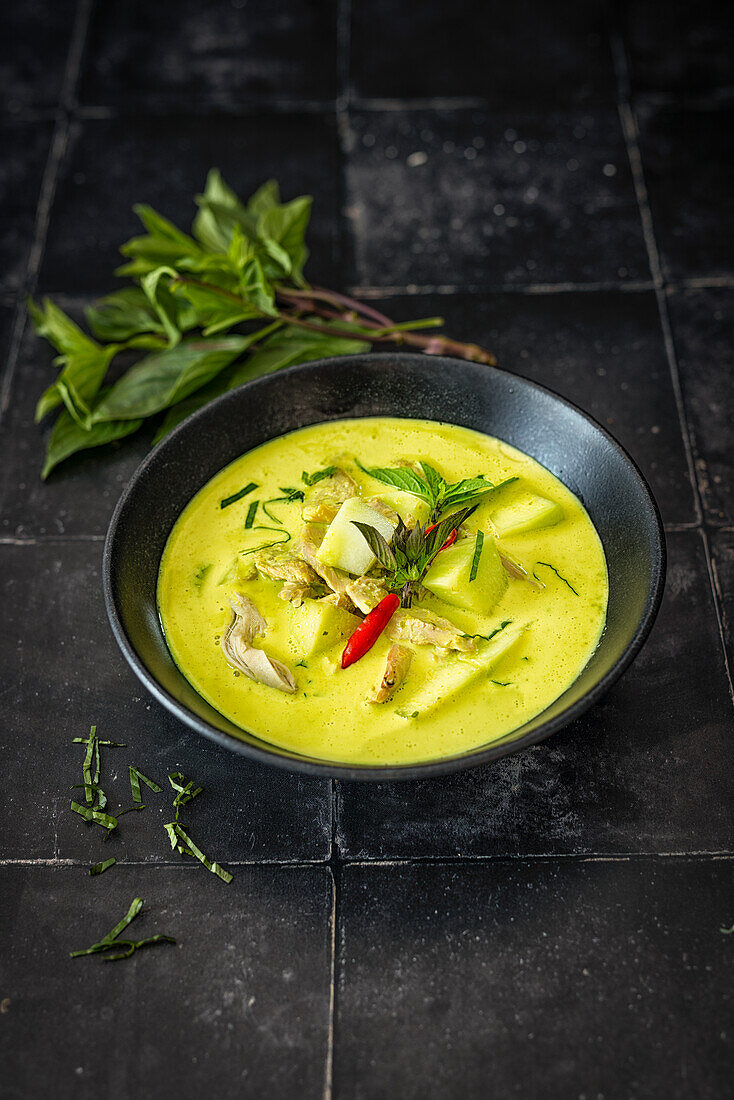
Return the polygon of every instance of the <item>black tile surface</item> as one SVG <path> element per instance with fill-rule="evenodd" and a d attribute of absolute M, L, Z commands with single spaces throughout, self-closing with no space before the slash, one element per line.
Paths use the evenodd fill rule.
<path fill-rule="evenodd" d="M 508 99 L 540 102 L 615 98 L 616 84 L 609 45 L 605 4 L 599 0 L 570 0 L 550 5 L 540 0 L 522 0 L 512 5 L 494 5 L 490 20 L 484 7 L 469 0 L 458 0 L 450 5 L 434 0 L 421 3 L 419 17 L 411 6 L 384 0 L 355 0 L 352 4 L 350 74 L 353 93 L 367 97 L 482 97 L 501 107 Z"/>
<path fill-rule="evenodd" d="M 569 1097 L 722 1098 L 730 1086 L 731 1036 L 726 1020 L 731 1011 L 732 939 L 719 931 L 732 921 L 732 862 L 674 862 L 493 863 L 489 866 L 348 867 L 344 874 L 340 926 L 340 963 L 336 1021 L 335 1100 L 380 1100 L 385 1096 L 483 1099 L 493 1095 L 565 1100 Z"/>
<path fill-rule="evenodd" d="M 634 89 L 645 91 L 660 91 L 689 95 L 734 86 L 734 36 L 730 17 L 724 22 L 720 18 L 724 11 L 718 0 L 705 0 L 694 5 L 685 0 L 668 0 L 663 13 L 657 0 L 624 0 L 625 34 L 630 61 L 631 82 Z"/>
<path fill-rule="evenodd" d="M 270 177 L 278 178 L 286 200 L 305 193 L 317 196 L 308 237 L 312 254 L 308 270 L 312 278 L 335 278 L 339 228 L 336 127 L 330 115 L 252 113 L 209 116 L 204 126 L 183 115 L 144 116 L 138 115 L 74 123 L 61 177 L 41 275 L 42 288 L 57 291 L 97 295 L 114 287 L 113 271 L 120 264 L 119 245 L 142 230 L 132 210 L 134 203 L 147 203 L 187 231 L 196 212 L 193 196 L 203 189 L 208 169 L 217 166 L 237 193 L 247 196 Z"/>
<path fill-rule="evenodd" d="M 50 147 L 53 125 L 51 120 L 27 122 L 13 120 L 0 122 L 0 138 L 4 155 L 0 160 L 0 290 L 16 289 L 25 279 L 29 251 L 33 239 L 36 210 L 45 166 Z"/>
<path fill-rule="evenodd" d="M 163 102 L 194 112 L 216 105 L 229 106 L 246 102 L 287 98 L 326 99 L 336 96 L 336 0 L 270 0 L 266 5 L 254 0 L 202 4 L 196 0 L 158 0 L 153 4 L 136 1 L 124 4 L 98 4 L 93 18 L 80 97 L 83 103 L 128 106 L 136 103 L 149 110 L 151 102 Z"/>
<path fill-rule="evenodd" d="M 641 149 L 656 238 L 665 277 L 671 279 L 694 277 L 706 278 L 731 276 L 734 272 L 730 242 L 734 233 L 734 216 L 731 200 L 734 172 L 732 144 L 728 137 L 734 127 L 734 112 L 729 105 L 716 108 L 655 107 L 645 103 L 638 108 Z"/>
<path fill-rule="evenodd" d="M 732 814 L 734 775 L 731 764 L 732 706 L 703 548 L 698 532 L 681 532 L 668 535 L 669 571 L 663 606 L 650 638 L 633 666 L 601 702 L 575 723 L 541 744 L 490 765 L 442 779 L 407 783 L 340 784 L 338 830 L 341 853 L 349 858 L 394 858 L 595 852 L 675 852 L 732 850 Z"/>
<path fill-rule="evenodd" d="M 172 793 L 165 776 L 178 769 L 201 784 L 206 790 L 183 811 L 182 821 L 205 852 L 218 860 L 325 859 L 329 853 L 330 805 L 328 781 L 305 778 L 253 764 L 211 744 L 167 715 L 147 694 L 129 670 L 111 634 L 103 604 L 100 573 L 102 546 L 99 542 L 49 542 L 33 545 L 0 545 L 0 584 L 4 626 L 0 638 L 0 667 L 3 671 L 3 689 L 0 693 L 0 723 L 6 744 L 0 782 L 0 855 L 15 858 L 73 858 L 94 863 L 110 855 L 131 860 L 180 860 L 171 851 L 162 825 L 172 820 Z M 103 786 L 112 807 L 124 808 L 132 804 L 127 765 L 131 763 L 164 786 L 162 795 L 146 792 L 146 810 L 120 818 L 119 834 L 105 840 L 102 828 L 87 824 L 69 809 L 69 802 L 80 793 L 69 788 L 80 781 L 84 747 L 71 743 L 74 736 L 86 736 L 93 722 L 103 738 L 128 744 L 126 749 L 103 749 Z"/>
<path fill-rule="evenodd" d="M 499 284 L 623 281 L 650 277 L 640 222 L 618 115 L 615 108 L 514 113 L 505 106 L 499 111 L 356 111 L 351 114 L 350 149 L 347 166 L 348 210 L 352 230 L 356 283 L 377 286 Z"/>
<path fill-rule="evenodd" d="M 47 343 L 36 336 L 30 323 L 26 320 L 10 394 L 10 403 L 4 419 L 4 430 L 0 435 L 0 535 L 8 537 L 26 537 L 30 535 L 103 535 L 124 486 L 149 449 L 152 433 L 148 427 L 133 436 L 104 448 L 79 453 L 62 463 L 44 484 L 40 479 L 47 438 L 54 420 L 52 415 L 40 426 L 34 423 L 35 406 L 40 396 L 56 377 L 57 369 L 53 365 L 54 352 Z M 56 295 L 53 300 L 79 324 L 84 324 L 83 309 L 92 299 L 71 299 Z"/>
<path fill-rule="evenodd" d="M 734 531 L 730 529 L 713 532 L 711 538 L 712 565 L 717 586 L 721 601 L 722 623 L 728 653 L 730 669 L 734 669 Z"/>
<path fill-rule="evenodd" d="M 39 0 L 23 0 L 23 3 L 9 3 L 3 6 L 3 33 L 0 39 L 0 87 L 2 91 L 0 110 L 13 115 L 25 110 L 54 107 L 59 101 L 77 4 L 76 0 L 55 0 L 52 4 Z"/>
<path fill-rule="evenodd" d="M 654 293 L 603 292 L 532 294 L 466 294 L 405 296 L 378 300 L 379 306 L 398 321 L 436 315 L 445 318 L 447 332 L 458 339 L 474 341 L 494 352 L 501 367 L 552 388 L 594 417 L 623 444 L 648 478 L 666 523 L 692 523 L 696 518 L 694 496 Z"/>
<path fill-rule="evenodd" d="M 103 1097 L 114 1100 L 135 1096 L 191 1098 L 207 1091 L 220 1096 L 321 1098 L 325 1073 L 329 1018 L 329 946 L 330 880 L 326 868 L 240 868 L 228 886 L 201 869 L 115 867 L 91 881 L 81 868 L 4 867 L 0 870 L 0 907 L 5 959 L 0 1043 L 7 1096 Z M 128 929 L 138 939 L 159 932 L 175 936 L 177 944 L 151 948 L 121 962 L 105 962 L 98 956 L 69 959 L 68 951 L 87 946 L 106 933 L 125 914 L 134 895 L 144 898 L 145 908 Z"/>
<path fill-rule="evenodd" d="M 734 336 L 734 289 L 706 289 L 672 293 L 669 297 L 669 308 L 685 404 L 697 458 L 697 474 L 703 503 L 708 519 L 715 523 L 734 523 L 734 454 L 732 449 L 734 416 L 734 359 L 732 351 Z"/>

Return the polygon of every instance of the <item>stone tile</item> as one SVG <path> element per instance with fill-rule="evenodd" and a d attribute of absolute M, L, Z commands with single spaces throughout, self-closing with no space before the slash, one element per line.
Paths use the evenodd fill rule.
<path fill-rule="evenodd" d="M 734 159 L 728 135 L 734 127 L 734 110 L 725 106 L 716 109 L 672 107 L 658 107 L 643 103 L 637 108 L 643 166 L 649 195 L 655 233 L 664 275 L 669 279 L 696 277 L 710 278 L 731 276 L 734 270 L 729 245 L 734 229 L 730 198 L 734 179 Z"/>
<path fill-rule="evenodd" d="M 734 455 L 732 451 L 732 425 L 734 421 L 734 364 L 732 360 L 732 343 L 734 339 L 734 291 L 723 289 L 677 291 L 669 295 L 669 308 L 687 416 L 697 458 L 697 473 L 704 508 L 708 519 L 714 523 L 734 523 Z"/>
<path fill-rule="evenodd" d="M 560 9 L 537 0 L 523 0 L 513 5 L 493 7 L 489 19 L 487 9 L 468 0 L 459 0 L 449 6 L 437 0 L 421 3 L 419 19 L 408 5 L 397 5 L 387 0 L 357 0 L 352 4 L 350 74 L 353 90 L 358 96 L 388 98 L 482 97 L 503 107 L 508 100 L 546 104 L 551 101 L 616 99 L 616 84 L 609 45 L 605 5 L 597 1 L 571 0 Z"/>
<path fill-rule="evenodd" d="M 711 540 L 712 563 L 721 605 L 724 633 L 729 659 L 730 669 L 734 669 L 734 530 L 720 530 L 712 533 Z"/>
<path fill-rule="evenodd" d="M 353 235 L 355 281 L 360 284 L 377 286 L 503 284 L 617 281 L 648 278 L 649 273 L 635 196 L 618 116 L 614 108 L 553 110 L 534 113 L 504 107 L 498 111 L 353 111 L 347 165 L 348 209 Z"/>
<path fill-rule="evenodd" d="M 726 10 L 717 0 L 707 0 L 693 5 L 684 0 L 672 0 L 666 5 L 664 19 L 656 0 L 625 0 L 625 34 L 630 62 L 630 75 L 633 89 L 643 91 L 661 91 L 688 95 L 732 86 L 734 79 L 731 24 L 723 17 Z"/>
<path fill-rule="evenodd" d="M 501 367 L 547 386 L 590 413 L 625 446 L 650 482 L 666 523 L 692 523 L 696 518 L 694 495 L 665 351 L 656 300 L 652 291 L 626 293 L 604 292 L 532 294 L 470 294 L 398 297 L 379 300 L 387 314 L 400 320 L 437 315 L 445 318 L 445 331 L 456 338 L 478 343 L 494 352 Z"/>
<path fill-rule="evenodd" d="M 727 1094 L 732 1058 L 731 1039 L 724 1022 L 731 997 L 732 947 L 719 928 L 731 924 L 732 862 L 675 860 L 623 862 L 491 862 L 483 865 L 353 866 L 345 869 L 340 910 L 340 958 L 334 1074 L 334 1100 L 380 1100 L 385 1097 L 481 1100 L 490 1095 L 565 1100 L 570 1097 L 717 1098 Z"/>
<path fill-rule="evenodd" d="M 330 880 L 326 868 L 240 868 L 229 886 L 200 869 L 115 867 L 91 881 L 79 867 L 4 867 L 0 870 L 0 907 L 4 937 L 3 1026 L 0 1032 L 4 1085 L 8 1095 L 124 1099 L 134 1096 L 155 1096 L 161 1100 L 192 1100 L 204 1090 L 220 1095 L 314 1098 L 322 1096 L 329 1026 Z M 137 939 L 160 933 L 173 935 L 178 943 L 149 949 L 121 962 L 106 962 L 99 956 L 69 959 L 68 951 L 85 947 L 106 933 L 126 912 L 134 896 L 143 897 L 146 906 L 128 930 Z"/>
<path fill-rule="evenodd" d="M 59 102 L 77 3 L 73 0 L 55 0 L 52 4 L 39 0 L 23 0 L 23 3 L 11 3 L 4 6 L 3 17 L 3 35 L 0 41 L 0 84 L 3 90 L 1 109 L 8 114 L 16 114 L 20 111 L 53 107 Z"/>
<path fill-rule="evenodd" d="M 204 5 L 193 0 L 166 0 L 152 4 L 97 5 L 92 22 L 81 89 L 81 102 L 129 108 L 132 103 L 150 110 L 150 103 L 165 103 L 188 111 L 281 99 L 326 99 L 336 97 L 336 34 L 337 0 L 272 0 L 266 5 L 246 0 Z"/>
<path fill-rule="evenodd" d="M 734 783 L 730 764 L 733 712 L 703 547 L 696 531 L 668 535 L 669 572 L 662 609 L 647 645 L 619 683 L 587 714 L 543 743 L 487 766 L 441 778 L 409 783 L 340 784 L 338 831 L 341 854 L 354 859 L 528 854 L 731 851 Z"/>
<path fill-rule="evenodd" d="M 3 146 L 3 157 L 0 166 L 0 290 L 14 290 L 22 284 L 25 278 L 30 249 L 33 239 L 36 210 L 45 166 L 51 142 L 53 123 L 49 120 L 33 122 L 9 121 L 0 122 L 0 140 Z"/>
<path fill-rule="evenodd" d="M 126 665 L 109 629 L 101 591 L 101 542 L 50 542 L 32 545 L 0 545 L 0 581 L 4 626 L 0 641 L 3 690 L 0 694 L 0 722 L 6 745 L 0 787 L 0 856 L 11 858 L 49 858 L 53 855 L 93 863 L 114 854 L 119 860 L 174 861 L 163 825 L 172 820 L 172 792 L 165 777 L 178 769 L 204 786 L 204 793 L 182 811 L 181 821 L 204 852 L 217 860 L 327 859 L 330 842 L 330 790 L 328 781 L 301 777 L 251 762 L 202 738 L 173 718 L 149 696 Z M 106 840 L 103 828 L 87 824 L 68 808 L 71 800 L 79 795 L 71 786 L 80 782 L 84 748 L 71 742 L 74 736 L 86 736 L 93 722 L 102 738 L 126 743 L 127 749 L 102 749 L 102 783 L 112 810 L 132 804 L 128 770 L 130 762 L 165 787 L 160 795 L 145 790 L 145 811 L 121 817 L 118 833 Z"/>
<path fill-rule="evenodd" d="M 209 167 L 219 167 L 228 183 L 240 194 L 247 196 L 271 176 L 279 179 L 284 199 L 307 193 L 316 196 L 308 240 L 312 255 L 308 270 L 311 279 L 336 278 L 340 224 L 338 192 L 338 153 L 334 118 L 330 116 L 285 113 L 253 114 L 211 115 L 203 126 L 190 115 L 141 115 L 76 122 L 71 129 L 70 147 L 61 172 L 41 275 L 42 289 L 65 293 L 98 295 L 115 288 L 114 270 L 120 263 L 119 246 L 141 230 L 132 208 L 135 203 L 147 203 L 187 230 L 195 214 L 194 196 L 202 190 Z"/>

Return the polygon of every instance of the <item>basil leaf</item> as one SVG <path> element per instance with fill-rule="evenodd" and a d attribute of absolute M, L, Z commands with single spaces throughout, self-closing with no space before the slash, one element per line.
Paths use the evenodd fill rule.
<path fill-rule="evenodd" d="M 476 509 L 477 505 L 463 509 L 441 519 L 433 530 L 426 537 L 426 564 L 430 563 L 439 551 L 453 530 L 458 528 Z"/>
<path fill-rule="evenodd" d="M 181 332 L 177 323 L 177 305 L 168 287 L 160 282 L 163 277 L 176 278 L 178 274 L 172 267 L 162 266 L 144 276 L 141 280 L 142 289 L 152 308 L 159 318 L 168 339 L 169 347 L 174 347 L 181 341 Z"/>
<path fill-rule="evenodd" d="M 312 200 L 311 196 L 303 196 L 281 206 L 272 206 L 259 216 L 257 224 L 258 234 L 263 238 L 272 240 L 286 252 L 291 262 L 291 277 L 296 284 L 304 286 L 303 268 L 308 257 L 308 250 L 305 244 L 305 235 L 310 219 Z"/>
<path fill-rule="evenodd" d="M 299 330 L 290 325 L 281 329 L 268 339 L 242 363 L 238 365 L 230 381 L 230 389 L 253 379 L 294 364 L 335 355 L 359 353 L 368 349 L 369 345 L 365 342 L 322 334 Z"/>
<path fill-rule="evenodd" d="M 239 225 L 248 231 L 248 236 L 255 237 L 255 218 L 243 206 L 235 193 L 224 181 L 218 169 L 211 169 L 207 176 L 204 193 L 195 197 L 199 209 L 192 227 L 193 234 L 206 248 L 213 252 L 226 252 L 231 241 L 235 225 Z"/>
<path fill-rule="evenodd" d="M 37 333 L 48 340 L 61 354 L 55 362 L 62 368 L 57 380 L 46 390 L 38 402 L 35 414 L 36 422 L 64 402 L 74 419 L 81 419 L 100 389 L 110 362 L 119 349 L 119 345 L 113 344 L 103 347 L 89 337 L 58 307 L 46 298 L 41 309 L 32 299 L 28 299 L 27 307 Z"/>
<path fill-rule="evenodd" d="M 358 528 L 380 565 L 390 570 L 397 569 L 396 558 L 389 544 L 378 530 L 370 525 L 359 521 L 351 521 L 354 526 Z"/>
<path fill-rule="evenodd" d="M 424 461 L 420 461 L 420 465 L 432 494 L 437 499 L 444 489 L 447 487 L 444 478 L 430 465 Z"/>
<path fill-rule="evenodd" d="M 183 257 L 195 258 L 202 256 L 202 250 L 197 243 L 147 205 L 137 204 L 133 209 L 148 231 L 148 235 L 133 238 L 121 246 L 120 251 L 124 256 L 132 257 L 131 262 L 117 269 L 116 274 L 140 277 L 163 265 L 179 265 Z"/>
<path fill-rule="evenodd" d="M 228 365 L 252 342 L 251 338 L 230 336 L 206 340 L 190 340 L 145 358 L 134 366 L 112 386 L 93 411 L 92 422 L 97 423 L 120 419 L 130 419 L 149 416 L 183 399 L 209 381 Z"/>
<path fill-rule="evenodd" d="M 143 423 L 143 419 L 111 420 L 94 424 L 87 431 L 64 409 L 56 421 L 48 439 L 45 459 L 41 476 L 45 480 L 54 468 L 67 458 L 81 450 L 90 449 L 125 437 L 138 431 Z M 100 395 L 110 392 L 109 388 Z"/>
<path fill-rule="evenodd" d="M 411 467 L 387 468 L 371 468 L 363 466 L 359 460 L 354 460 L 361 470 L 384 484 L 392 486 L 417 496 L 431 503 L 433 499 L 433 495 L 428 484 Z"/>
<path fill-rule="evenodd" d="M 94 335 L 105 341 L 125 341 L 140 333 L 163 333 L 164 328 L 145 294 L 138 286 L 122 289 L 99 300 L 85 311 L 87 321 Z"/>
<path fill-rule="evenodd" d="M 255 221 L 268 211 L 280 205 L 280 194 L 278 181 L 271 179 L 262 184 L 246 203 L 246 213 Z"/>
<path fill-rule="evenodd" d="M 278 316 L 277 310 L 274 305 L 274 289 L 266 279 L 261 263 L 257 258 L 253 258 L 243 267 L 239 288 L 245 300 L 261 314 L 268 316 Z"/>

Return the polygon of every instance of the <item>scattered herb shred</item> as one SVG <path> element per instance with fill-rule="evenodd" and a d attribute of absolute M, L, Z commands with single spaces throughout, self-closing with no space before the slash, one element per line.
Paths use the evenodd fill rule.
<path fill-rule="evenodd" d="M 180 808 L 189 802 L 203 791 L 203 787 L 194 787 L 194 780 L 188 780 L 182 771 L 168 774 L 169 783 L 176 793 L 174 798 L 173 805 L 176 811 L 176 819 L 178 822 L 179 816 Z"/>
<path fill-rule="evenodd" d="M 168 834 L 172 849 L 176 849 L 181 855 L 189 855 L 198 860 L 203 866 L 216 875 L 227 884 L 231 883 L 233 876 L 216 862 L 209 860 L 191 839 L 181 825 L 176 821 L 163 826 Z"/>
<path fill-rule="evenodd" d="M 142 800 L 140 785 L 141 781 L 150 789 L 155 793 L 161 793 L 163 788 L 141 772 L 133 765 L 129 765 L 129 774 L 133 801 L 140 804 Z"/>
<path fill-rule="evenodd" d="M 223 509 L 240 500 L 259 487 L 257 483 L 249 483 L 236 493 L 220 501 L 220 509 Z"/>
<path fill-rule="evenodd" d="M 90 877 L 99 875 L 103 873 L 117 862 L 115 857 L 112 857 L 104 861 L 100 862 L 89 868 L 89 872 L 88 873 Z"/>
<path fill-rule="evenodd" d="M 580 594 L 577 591 L 566 578 L 562 576 L 554 566 L 548 563 L 540 562 L 536 562 L 536 566 L 542 566 L 548 568 L 553 571 L 560 580 L 577 596 Z M 541 580 L 533 569 L 533 576 L 539 581 Z"/>
<path fill-rule="evenodd" d="M 338 469 L 332 465 L 316 472 L 312 474 L 303 471 L 301 477 L 306 486 L 310 487 L 327 478 L 333 476 Z"/>
<path fill-rule="evenodd" d="M 70 952 L 70 957 L 75 958 L 100 953 L 105 953 L 105 961 L 113 961 L 129 957 L 137 950 L 144 947 L 167 943 L 175 944 L 175 939 L 170 936 L 159 934 L 138 941 L 117 939 L 119 936 L 139 914 L 143 906 L 143 899 L 136 896 L 131 904 L 127 913 L 117 925 L 102 939 L 88 948 Z"/>
<path fill-rule="evenodd" d="M 245 523 L 245 529 L 249 529 L 252 528 L 259 504 L 259 500 L 255 500 L 249 506 Z"/>

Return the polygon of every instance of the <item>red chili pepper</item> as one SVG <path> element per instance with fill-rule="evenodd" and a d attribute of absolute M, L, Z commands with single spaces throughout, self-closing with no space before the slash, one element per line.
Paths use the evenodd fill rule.
<path fill-rule="evenodd" d="M 440 548 L 439 553 L 452 545 L 456 540 L 458 534 L 457 529 L 454 529 Z M 435 523 L 426 528 L 425 535 L 429 534 L 439 525 Z"/>
<path fill-rule="evenodd" d="M 350 637 L 343 652 L 341 660 L 341 667 L 345 669 L 360 659 L 373 646 L 394 613 L 400 605 L 400 597 L 395 594 L 389 594 L 381 600 L 376 607 L 369 612 L 363 621 Z"/>

